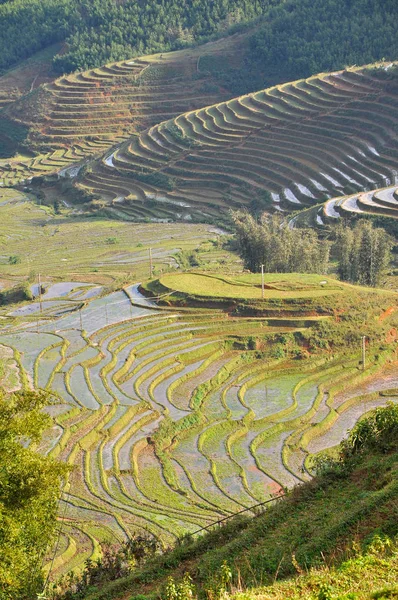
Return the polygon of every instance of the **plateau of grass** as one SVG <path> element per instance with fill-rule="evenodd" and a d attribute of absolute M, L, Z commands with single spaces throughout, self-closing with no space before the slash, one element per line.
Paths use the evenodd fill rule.
<path fill-rule="evenodd" d="M 189 273 L 175 273 L 163 275 L 159 280 L 160 284 L 169 290 L 193 296 L 234 299 L 262 299 L 261 274 L 243 274 L 233 277 L 222 277 L 216 274 Z M 331 277 L 311 274 L 302 274 L 290 273 L 288 274 L 265 274 L 265 289 L 264 296 L 265 300 L 272 299 L 304 299 L 318 298 L 329 295 L 342 293 L 347 291 L 347 285 Z"/>

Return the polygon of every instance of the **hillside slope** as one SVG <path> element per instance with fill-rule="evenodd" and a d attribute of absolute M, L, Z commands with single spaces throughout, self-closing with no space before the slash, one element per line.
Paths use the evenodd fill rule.
<path fill-rule="evenodd" d="M 258 597 L 265 598 L 352 599 L 395 598 L 397 593 L 398 570 L 397 547 L 385 540 L 385 535 L 393 539 L 398 533 L 398 456 L 397 451 L 385 454 L 374 451 L 362 456 L 353 467 L 328 471 L 310 482 L 296 488 L 282 500 L 278 500 L 262 514 L 253 518 L 242 516 L 232 519 L 222 527 L 218 527 L 194 541 L 189 539 L 173 550 L 150 561 L 126 578 L 109 583 L 99 582 L 83 594 L 85 600 L 125 600 L 143 596 L 148 598 L 169 597 L 165 589 L 168 578 L 172 576 L 177 584 L 182 580 L 184 573 L 189 573 L 200 597 L 220 598 L 223 588 L 233 593 L 245 589 L 244 598 Z M 371 595 L 388 585 L 389 592 Z M 365 557 L 360 555 L 360 547 L 365 548 Z M 312 568 L 317 568 L 316 573 L 308 571 Z"/>
<path fill-rule="evenodd" d="M 88 71 L 71 74 L 41 86 L 8 105 L 0 114 L 0 132 L 17 141 L 21 147 L 37 153 L 34 159 L 17 155 L 13 157 L 16 148 L 10 144 L 10 153 L 4 147 L 1 155 L 7 159 L 0 166 L 0 181 L 5 185 L 12 185 L 36 175 L 59 172 L 93 154 L 100 154 L 112 145 L 157 123 L 176 116 L 180 113 L 229 98 L 233 95 L 219 83 L 211 72 L 201 69 L 200 61 L 207 56 L 215 67 L 227 58 L 229 63 L 237 68 L 242 66 L 243 47 L 247 45 L 247 35 L 235 35 L 188 50 L 142 57 L 110 64 Z M 23 128 L 22 139 L 19 131 Z"/>
<path fill-rule="evenodd" d="M 126 213 L 136 204 L 145 210 L 145 201 L 168 207 L 169 212 L 190 218 L 194 215 L 207 218 L 224 213 L 230 208 L 246 205 L 263 209 L 295 210 L 338 195 L 391 184 L 396 179 L 398 150 L 396 108 L 398 101 L 397 69 L 389 64 L 379 69 L 369 68 L 353 69 L 319 76 L 286 84 L 188 112 L 154 126 L 123 143 L 87 168 L 77 184 L 105 198 L 127 199 Z"/>

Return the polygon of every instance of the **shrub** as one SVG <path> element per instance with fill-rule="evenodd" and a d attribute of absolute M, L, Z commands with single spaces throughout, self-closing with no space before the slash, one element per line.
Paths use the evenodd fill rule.
<path fill-rule="evenodd" d="M 195 595 L 195 589 L 192 582 L 192 579 L 188 573 L 185 574 L 181 582 L 176 583 L 172 577 L 169 577 L 166 587 L 165 594 L 165 600 L 191 600 Z"/>
<path fill-rule="evenodd" d="M 386 407 L 382 407 L 377 409 L 368 417 L 358 422 L 351 432 L 347 440 L 342 442 L 342 458 L 346 459 L 356 455 L 361 454 L 366 451 L 374 451 L 384 453 L 398 449 L 398 405 L 390 403 Z"/>
<path fill-rule="evenodd" d="M 113 245 L 117 244 L 118 240 L 118 238 L 116 237 L 108 237 L 105 241 L 105 243 L 109 245 Z"/>
<path fill-rule="evenodd" d="M 325 475 L 338 476 L 344 476 L 355 464 L 357 458 L 368 452 L 375 453 L 385 453 L 398 450 L 398 405 L 390 403 L 385 407 L 380 407 L 375 410 L 367 417 L 359 421 L 351 431 L 347 439 L 343 440 L 340 445 L 340 452 L 338 458 L 322 454 L 314 459 L 314 470 L 317 476 Z"/>
<path fill-rule="evenodd" d="M 16 255 L 11 255 L 8 260 L 9 264 L 13 265 L 20 264 L 21 262 L 21 260 L 20 256 Z"/>
<path fill-rule="evenodd" d="M 32 293 L 29 286 L 27 282 L 24 282 L 2 292 L 0 292 L 0 305 L 12 304 L 15 303 L 33 299 Z"/>

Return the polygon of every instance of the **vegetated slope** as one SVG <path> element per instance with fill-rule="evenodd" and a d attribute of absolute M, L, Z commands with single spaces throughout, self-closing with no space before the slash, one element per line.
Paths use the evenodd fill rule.
<path fill-rule="evenodd" d="M 376 452 L 365 453 L 352 469 L 321 475 L 312 481 L 297 488 L 284 499 L 271 506 L 260 516 L 249 518 L 239 517 L 194 541 L 188 540 L 162 556 L 148 561 L 129 576 L 111 583 L 101 583 L 87 590 L 84 599 L 91 600 L 170 597 L 166 591 L 167 578 L 173 576 L 176 585 L 181 582 L 185 572 L 191 576 L 193 595 L 199 597 L 224 597 L 274 599 L 278 600 L 307 598 L 313 600 L 324 598 L 359 600 L 396 598 L 398 569 L 396 537 L 398 533 L 397 497 L 398 491 L 398 456 L 396 452 L 383 454 Z M 366 551 L 361 555 L 361 545 Z"/>
<path fill-rule="evenodd" d="M 51 61 L 53 57 L 60 49 L 60 44 L 55 44 L 45 49 L 34 54 L 28 59 L 23 61 L 0 77 L 0 109 L 17 99 L 22 95 L 28 93 L 43 83 L 53 80 L 58 76 L 53 72 Z"/>
<path fill-rule="evenodd" d="M 363 413 L 396 398 L 397 377 L 395 367 L 382 368 L 395 357 L 394 330 L 397 326 L 396 295 L 337 283 L 336 289 L 324 290 L 319 297 L 320 276 L 284 275 L 274 288 L 290 288 L 290 295 L 271 293 L 263 300 L 213 298 L 216 308 L 195 309 L 161 308 L 140 296 L 135 285 L 101 297 L 101 289 L 68 283 L 52 286 L 42 297 L 42 313 L 38 301 L 10 309 L 2 330 L 2 345 L 13 349 L 21 382 L 50 390 L 58 402 L 53 408 L 56 424 L 43 441 L 42 450 L 76 466 L 62 504 L 66 511 L 52 577 L 82 565 L 86 558 L 97 558 L 102 541 L 121 541 L 139 532 L 151 532 L 163 546 L 216 520 L 254 505 L 308 477 L 306 457 L 336 444 Z M 369 335 L 368 368 L 363 374 L 358 362 L 361 335 Z M 259 278 L 245 287 L 259 289 Z M 382 310 L 388 316 L 383 320 L 377 319 Z"/>
<path fill-rule="evenodd" d="M 398 100 L 397 71 L 392 64 L 379 69 L 363 68 L 328 74 L 286 84 L 186 113 L 157 125 L 123 143 L 111 153 L 89 166 L 77 184 L 106 198 L 128 199 L 124 210 L 128 213 L 135 200 L 145 210 L 145 201 L 168 203 L 170 212 L 188 218 L 194 215 L 208 218 L 243 205 L 264 209 L 291 210 L 317 203 L 327 197 L 392 183 L 396 178 L 397 160 L 396 108 Z"/>
<path fill-rule="evenodd" d="M 260 21 L 259 27 L 252 37 L 248 61 L 262 73 L 265 82 L 276 83 L 283 72 L 284 80 L 292 80 L 313 75 L 320 72 L 340 69 L 349 66 L 369 63 L 379 60 L 396 60 L 398 56 L 398 44 L 394 29 L 394 23 L 398 15 L 398 7 L 395 0 L 361 0 L 354 2 L 347 0 L 289 0 L 276 6 L 270 12 L 269 18 Z M 383 32 L 375 36 L 375 30 Z"/>
<path fill-rule="evenodd" d="M 214 62 L 228 56 L 231 63 L 238 67 L 242 60 L 242 45 L 246 44 L 246 37 L 238 35 L 204 45 L 197 49 L 145 57 L 107 65 L 90 71 L 69 75 L 40 87 L 9 106 L 3 112 L 4 127 L 10 129 L 22 126 L 30 130 L 23 140 L 23 146 L 28 149 L 46 153 L 34 159 L 24 159 L 19 156 L 9 160 L 0 167 L 0 178 L 7 185 L 44 173 L 54 173 L 80 161 L 90 154 L 100 153 L 119 140 L 187 110 L 192 109 L 231 97 L 230 93 L 217 82 L 211 74 L 200 69 L 200 58 L 209 54 Z"/>
<path fill-rule="evenodd" d="M 369 0 L 352 3 L 348 0 L 287 1 L 275 0 L 217 0 L 194 3 L 171 0 L 135 2 L 130 0 L 118 4 L 112 0 L 13 0 L 0 3 L 0 26 L 4 35 L 0 37 L 0 70 L 6 68 L 54 42 L 68 42 L 54 60 L 54 67 L 60 72 L 68 72 L 96 67 L 111 61 L 118 61 L 146 53 L 179 49 L 204 40 L 209 36 L 240 28 L 255 18 L 259 18 L 260 28 L 252 40 L 250 52 L 245 53 L 247 68 L 243 71 L 234 70 L 230 65 L 219 75 L 223 78 L 227 77 L 236 89 L 236 94 L 259 89 L 276 82 L 308 76 L 324 70 L 331 71 L 348 65 L 398 58 L 398 50 L 394 27 L 397 16 L 397 8 L 394 0 Z"/>
<path fill-rule="evenodd" d="M 148 0 L 138 3 L 133 0 L 126 0 L 122 3 L 106 0 L 9 0 L 0 3 L 0 41 L 0 70 L 10 67 L 14 63 L 55 42 L 66 41 L 68 45 L 53 62 L 59 73 L 92 68 L 111 61 L 117 61 L 141 54 L 182 48 L 215 33 L 224 31 L 236 23 L 245 22 L 260 15 L 271 5 L 278 4 L 280 0 L 255 2 L 251 0 L 204 0 L 199 3 L 171 0 Z"/>

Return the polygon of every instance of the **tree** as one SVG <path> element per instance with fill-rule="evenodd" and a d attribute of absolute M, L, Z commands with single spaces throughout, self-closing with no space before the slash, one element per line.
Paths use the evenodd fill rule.
<path fill-rule="evenodd" d="M 29 600 L 42 590 L 43 582 L 42 562 L 49 543 L 54 533 L 56 522 L 56 515 L 62 481 L 68 472 L 68 467 L 39 454 L 34 448 L 40 439 L 44 430 L 51 424 L 51 418 L 42 411 L 49 402 L 48 395 L 44 392 L 23 391 L 8 396 L 0 391 L 0 600 Z"/>
<path fill-rule="evenodd" d="M 352 229 L 346 226 L 341 225 L 337 228 L 336 237 L 335 249 L 338 261 L 338 273 L 341 280 L 351 281 L 353 277 L 353 259 L 354 237 Z"/>
<path fill-rule="evenodd" d="M 346 225 L 340 225 L 337 229 L 334 251 L 338 261 L 338 271 L 340 279 L 373 287 L 380 285 L 382 277 L 391 259 L 391 251 L 394 243 L 392 238 L 381 228 L 375 228 L 371 221 L 359 221 L 353 229 Z"/>

